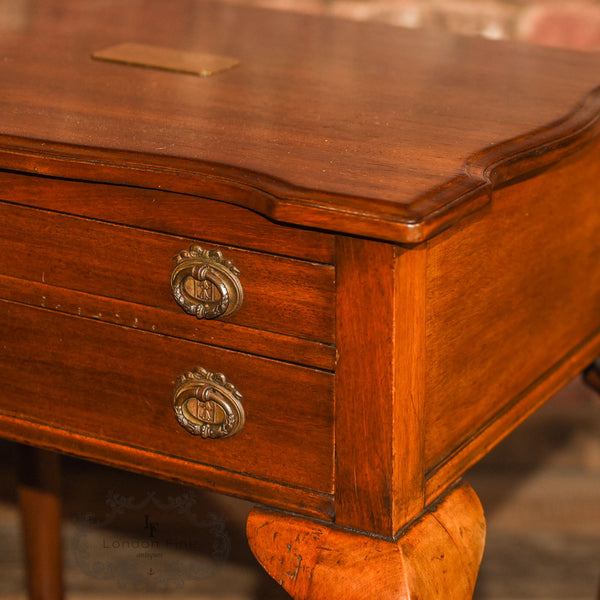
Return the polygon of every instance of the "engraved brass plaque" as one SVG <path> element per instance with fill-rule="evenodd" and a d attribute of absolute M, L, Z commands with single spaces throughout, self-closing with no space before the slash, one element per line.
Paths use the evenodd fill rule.
<path fill-rule="evenodd" d="M 183 51 L 175 49 L 136 43 L 123 43 L 92 53 L 94 59 L 171 71 L 206 77 L 231 68 L 239 64 L 239 60 L 234 58 L 202 53 Z"/>

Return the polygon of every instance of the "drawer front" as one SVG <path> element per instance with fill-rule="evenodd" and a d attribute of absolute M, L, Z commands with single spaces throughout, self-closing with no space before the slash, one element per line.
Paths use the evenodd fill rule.
<path fill-rule="evenodd" d="M 335 252 L 335 235 L 296 227 L 283 226 L 273 222 L 259 214 L 242 207 L 201 197 L 171 193 L 158 190 L 71 180 L 17 173 L 0 170 L 0 200 L 27 206 L 150 230 L 193 238 L 202 237 L 214 244 L 224 244 L 326 264 L 333 264 Z"/>
<path fill-rule="evenodd" d="M 96 439 L 107 440 L 200 464 L 328 494 L 333 490 L 333 376 L 328 373 L 185 341 L 0 300 L 0 377 L 2 384 L 0 412 L 52 427 L 65 432 L 74 432 Z M 178 377 L 198 367 L 224 375 L 240 392 L 245 421 L 239 432 L 231 438 L 209 439 L 190 433 L 177 422 L 173 404 Z"/>
<path fill-rule="evenodd" d="M 197 243 L 206 250 L 221 250 L 224 264 L 230 261 L 239 274 L 238 278 L 243 291 L 243 301 L 236 313 L 212 320 L 219 322 L 331 344 L 334 336 L 334 269 L 330 266 L 229 247 L 206 244 L 185 238 L 167 235 L 24 207 L 0 203 L 0 274 L 16 278 L 160 309 L 179 315 L 186 313 L 175 301 L 171 285 L 171 277 L 175 264 L 174 258 Z M 190 330 L 201 326 L 196 316 L 186 314 Z M 220 344 L 217 331 L 213 343 Z"/>

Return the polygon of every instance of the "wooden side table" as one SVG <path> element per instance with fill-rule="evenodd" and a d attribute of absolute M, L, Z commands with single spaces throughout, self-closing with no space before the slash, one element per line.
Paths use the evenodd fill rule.
<path fill-rule="evenodd" d="M 295 599 L 470 599 L 483 549 L 485 524 L 479 500 L 460 475 L 600 353 L 600 144 L 598 136 L 600 58 L 594 55 L 272 12 L 198 0 L 121 2 L 31 0 L 9 19 L 0 15 L 0 435 L 20 443 L 238 496 L 261 505 L 250 514 L 247 537 L 259 562 Z M 32 598 L 60 598 L 61 584 L 47 545 L 57 543 L 56 525 L 41 541 L 36 524 L 58 522 L 53 466 L 26 452 L 21 500 L 28 525 Z"/>

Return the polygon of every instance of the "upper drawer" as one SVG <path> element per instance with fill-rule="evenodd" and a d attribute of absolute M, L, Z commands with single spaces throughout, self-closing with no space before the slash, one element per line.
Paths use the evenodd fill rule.
<path fill-rule="evenodd" d="M 275 223 L 257 213 L 242 207 L 213 200 L 196 195 L 171 193 L 160 190 L 47 177 L 0 170 L 0 199 L 12 203 L 124 225 L 181 236 L 194 239 L 200 237 L 213 243 L 239 247 L 326 264 L 333 264 L 335 253 L 335 236 L 327 233 Z M 199 186 L 198 194 L 208 193 Z"/>
<path fill-rule="evenodd" d="M 151 325 L 152 330 L 228 346 L 240 327 L 283 335 L 331 345 L 334 338 L 334 270 L 332 266 L 224 246 L 217 246 L 196 240 L 150 232 L 22 206 L 0 203 L 0 274 L 44 285 L 113 299 L 159 310 L 156 322 Z M 198 244 L 207 249 L 219 249 L 240 273 L 239 280 L 243 289 L 243 302 L 235 314 L 208 321 L 185 313 L 175 301 L 171 287 L 171 276 L 176 263 L 174 258 L 193 244 Z M 171 314 L 178 319 L 177 331 L 168 330 Z M 137 327 L 137 322 L 122 322 L 117 314 L 110 321 Z"/>

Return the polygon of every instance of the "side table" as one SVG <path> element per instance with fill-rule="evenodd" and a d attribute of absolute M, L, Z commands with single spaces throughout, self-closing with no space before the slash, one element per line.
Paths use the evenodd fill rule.
<path fill-rule="evenodd" d="M 600 59 L 595 55 L 406 30 L 382 25 L 287 14 L 200 0 L 119 2 L 111 0 L 32 0 L 17 7 L 18 18 L 0 17 L 0 436 L 40 450 L 24 450 L 22 505 L 26 517 L 32 598 L 60 598 L 62 590 L 50 547 L 58 543 L 54 451 L 251 500 L 258 505 L 248 519 L 247 537 L 258 562 L 296 599 L 470 599 L 483 550 L 485 527 L 481 503 L 460 476 L 558 389 L 600 356 L 600 96 L 597 89 Z"/>

